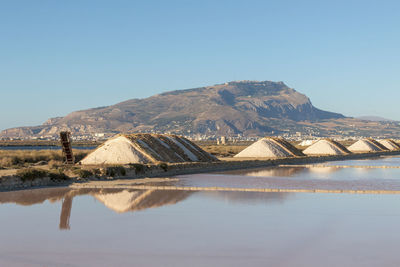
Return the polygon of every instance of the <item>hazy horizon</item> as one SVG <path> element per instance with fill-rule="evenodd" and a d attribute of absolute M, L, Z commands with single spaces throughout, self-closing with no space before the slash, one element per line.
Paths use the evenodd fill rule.
<path fill-rule="evenodd" d="M 0 110 L 5 115 L 0 118 L 0 130 L 12 127 L 38 125 L 52 117 L 63 116 L 73 111 L 115 104 L 133 98 L 142 98 L 171 90 L 193 88 L 238 80 L 261 80 L 282 81 L 290 87 L 308 96 L 316 107 L 354 117 L 363 116 L 377 116 L 400 121 L 400 116 L 393 108 L 400 97 L 398 67 L 400 37 L 398 33 L 399 19 L 397 13 L 400 3 L 388 1 L 378 3 L 371 1 L 337 1 L 333 3 L 284 1 L 203 1 L 199 2 L 177 1 L 148 1 L 144 2 L 128 1 L 86 1 L 62 2 L 46 1 L 4 1 L 0 9 L 0 39 L 2 104 Z"/>

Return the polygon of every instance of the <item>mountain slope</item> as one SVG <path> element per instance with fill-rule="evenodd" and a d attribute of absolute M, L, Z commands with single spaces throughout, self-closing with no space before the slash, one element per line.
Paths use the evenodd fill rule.
<path fill-rule="evenodd" d="M 50 136 L 58 134 L 59 130 L 68 129 L 75 134 L 80 134 L 104 132 L 173 132 L 179 134 L 215 134 L 220 135 L 253 134 L 260 135 L 274 132 L 278 133 L 283 129 L 296 127 L 300 121 L 307 121 L 314 122 L 329 119 L 339 119 L 345 117 L 340 114 L 320 110 L 314 107 L 308 97 L 286 86 L 283 82 L 258 81 L 240 81 L 192 89 L 172 91 L 142 99 L 133 99 L 110 106 L 73 112 L 62 118 L 54 118 L 49 120 L 41 126 L 13 128 L 3 131 L 1 135 L 12 137 L 31 135 L 42 136 Z"/>

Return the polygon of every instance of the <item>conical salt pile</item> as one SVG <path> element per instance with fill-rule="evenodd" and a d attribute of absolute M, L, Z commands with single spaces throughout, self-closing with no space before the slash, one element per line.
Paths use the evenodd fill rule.
<path fill-rule="evenodd" d="M 302 152 L 287 141 L 285 139 L 277 137 L 266 137 L 268 138 L 272 141 L 273 141 L 282 147 L 294 156 L 305 156 Z"/>
<path fill-rule="evenodd" d="M 385 139 L 381 140 L 377 140 L 380 144 L 384 146 L 388 149 L 392 151 L 396 150 L 400 150 L 400 145 L 398 144 L 394 141 L 390 139 Z"/>
<path fill-rule="evenodd" d="M 374 144 L 378 147 L 383 150 L 389 150 L 387 147 L 380 143 L 376 140 L 371 138 L 367 138 L 367 140 L 368 140 Z"/>
<path fill-rule="evenodd" d="M 309 146 L 315 143 L 317 141 L 313 140 L 304 140 L 298 144 L 300 145 L 298 146 Z"/>
<path fill-rule="evenodd" d="M 358 141 L 349 147 L 347 148 L 352 152 L 377 152 L 385 150 L 383 149 L 377 145 L 369 139 L 363 139 Z"/>
<path fill-rule="evenodd" d="M 304 154 L 309 155 L 343 155 L 351 153 L 342 145 L 335 141 L 328 139 L 321 139 L 303 151 Z"/>
<path fill-rule="evenodd" d="M 280 138 L 266 137 L 259 140 L 243 150 L 234 157 L 257 157 L 274 158 L 278 158 L 300 156 L 304 156 L 301 152 L 284 139 Z"/>
<path fill-rule="evenodd" d="M 100 164 L 119 164 L 142 163 L 169 162 L 191 162 L 204 161 L 202 162 L 216 161 L 216 158 L 203 150 L 195 144 L 185 138 L 174 135 L 144 134 L 132 134 L 128 135 L 119 135 L 107 141 L 87 156 L 80 163 L 85 165 Z"/>

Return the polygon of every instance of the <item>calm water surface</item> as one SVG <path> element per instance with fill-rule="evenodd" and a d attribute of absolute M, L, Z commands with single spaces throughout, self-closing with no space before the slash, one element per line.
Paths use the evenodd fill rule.
<path fill-rule="evenodd" d="M 382 157 L 373 158 L 368 159 L 343 161 L 335 161 L 327 163 L 328 165 L 332 165 L 357 166 L 400 166 L 400 157 L 398 156 L 386 157 L 382 156 Z"/>
<path fill-rule="evenodd" d="M 400 256 L 398 250 L 400 243 L 400 195 L 376 194 L 262 193 L 256 192 L 205 192 L 138 190 L 93 190 L 89 189 L 72 190 L 59 188 L 0 193 L 0 266 L 245 266 L 400 266 Z M 247 179 L 285 178 L 297 180 L 318 179 L 332 180 L 340 182 L 349 179 L 368 181 L 372 179 L 400 180 L 398 169 L 370 169 L 360 172 L 355 168 L 340 168 L 330 171 L 316 171 L 309 168 L 270 168 L 215 174 L 210 174 L 205 178 L 200 175 L 183 176 L 179 178 L 185 183 L 208 183 L 213 177 L 221 183 L 229 183 L 229 176 L 239 186 L 248 184 Z"/>

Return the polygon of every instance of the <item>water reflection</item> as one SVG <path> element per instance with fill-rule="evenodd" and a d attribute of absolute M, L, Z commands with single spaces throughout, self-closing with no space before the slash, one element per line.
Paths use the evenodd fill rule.
<path fill-rule="evenodd" d="M 59 229 L 63 230 L 67 230 L 71 228 L 70 227 L 69 221 L 71 213 L 73 196 L 67 194 L 63 200 L 62 205 L 61 213 L 60 218 Z"/>
<path fill-rule="evenodd" d="M 119 189 L 79 189 L 57 188 L 52 188 L 48 189 L 39 189 L 0 193 L 0 204 L 13 203 L 26 206 L 40 204 L 47 200 L 52 203 L 58 202 L 62 202 L 59 220 L 59 230 L 67 230 L 71 229 L 70 220 L 74 197 L 84 195 L 91 195 L 99 202 L 109 209 L 119 213 L 133 212 L 160 207 L 166 205 L 173 205 L 186 199 L 193 194 L 198 193 L 194 191 L 173 190 L 141 190 Z M 235 203 L 243 203 L 247 204 L 251 203 L 282 202 L 286 199 L 289 193 L 271 193 L 249 192 L 218 192 L 202 192 L 207 196 Z"/>
<path fill-rule="evenodd" d="M 73 199 L 75 196 L 86 195 L 90 195 L 110 209 L 118 213 L 133 212 L 162 206 L 175 204 L 185 199 L 193 193 L 192 191 L 168 191 L 146 190 L 109 189 L 80 189 L 52 188 L 50 189 L 39 189 L 0 193 L 0 204 L 13 203 L 26 206 L 31 205 L 40 204 L 47 200 L 52 203 L 62 201 L 59 224 L 59 230 L 70 230 L 70 221 Z"/>
<path fill-rule="evenodd" d="M 338 171 L 340 169 L 335 167 L 319 166 L 313 166 L 308 168 L 308 170 L 311 172 L 321 174 L 330 174 Z"/>
<path fill-rule="evenodd" d="M 132 212 L 146 209 L 159 207 L 164 205 L 168 205 L 175 204 L 185 199 L 194 192 L 188 191 L 173 191 L 145 190 L 119 190 L 121 191 L 113 192 L 101 191 L 97 193 L 93 192 L 89 193 L 91 194 L 108 208 L 118 213 Z"/>
<path fill-rule="evenodd" d="M 370 158 L 366 159 L 350 160 L 337 161 L 327 162 L 326 164 L 330 165 L 349 166 L 400 166 L 400 157 L 398 156 L 380 156 L 382 157 Z"/>
<path fill-rule="evenodd" d="M 294 167 L 276 167 L 264 168 L 245 170 L 239 170 L 223 172 L 220 174 L 229 175 L 251 176 L 256 177 L 290 177 L 299 176 L 300 174 L 304 175 L 308 173 L 313 173 L 325 175 L 330 174 L 336 172 L 340 169 L 335 167 L 321 166 L 298 166 Z"/>
<path fill-rule="evenodd" d="M 292 193 L 272 192 L 264 193 L 266 192 L 244 192 L 236 191 L 238 192 L 220 191 L 210 191 L 208 192 L 203 192 L 207 197 L 211 197 L 219 199 L 223 199 L 225 201 L 229 203 L 238 204 L 249 204 L 272 203 L 282 203 L 287 200 L 289 196 L 293 195 Z"/>
<path fill-rule="evenodd" d="M 53 188 L 49 189 L 44 189 L 24 190 L 18 191 L 4 192 L 0 193 L 0 204 L 10 203 L 14 203 L 20 205 L 28 206 L 30 205 L 42 203 L 47 200 L 52 203 L 62 200 L 65 196 L 65 195 L 71 191 L 71 189 L 65 188 Z"/>
<path fill-rule="evenodd" d="M 247 169 L 241 170 L 227 171 L 221 172 L 222 174 L 227 175 L 231 174 L 233 175 L 250 176 L 271 177 L 269 176 L 278 177 L 283 177 L 294 176 L 299 173 L 306 171 L 307 167 L 272 167 L 268 168 L 264 168 L 245 170 Z"/>
<path fill-rule="evenodd" d="M 157 209 L 134 213 L 129 212 L 122 215 L 108 210 L 93 196 L 110 195 L 111 200 L 127 195 L 123 191 L 136 193 L 129 190 L 73 190 L 47 189 L 5 193 L 0 193 L 1 203 L 19 202 L 23 205 L 44 202 L 47 196 L 58 204 L 54 205 L 48 202 L 32 207 L 25 207 L 13 205 L 0 205 L 2 230 L 0 234 L 0 266 L 186 266 L 190 265 L 203 266 L 326 266 L 371 266 L 395 266 L 400 260 L 398 251 L 400 236 L 398 229 L 400 222 L 399 195 L 316 194 L 300 193 L 287 194 L 273 193 L 231 192 L 195 192 L 183 201 Z M 71 215 L 71 231 L 58 231 L 58 218 L 64 218 L 61 225 L 67 226 Z M 59 216 L 62 202 L 65 214 Z M 73 214 L 67 202 L 73 205 Z M 75 197 L 86 192 L 85 197 Z M 142 198 L 148 199 L 143 190 Z M 20 195 L 26 197 L 21 203 Z M 151 207 L 150 203 L 142 206 Z M 167 195 L 171 192 L 161 191 Z"/>

